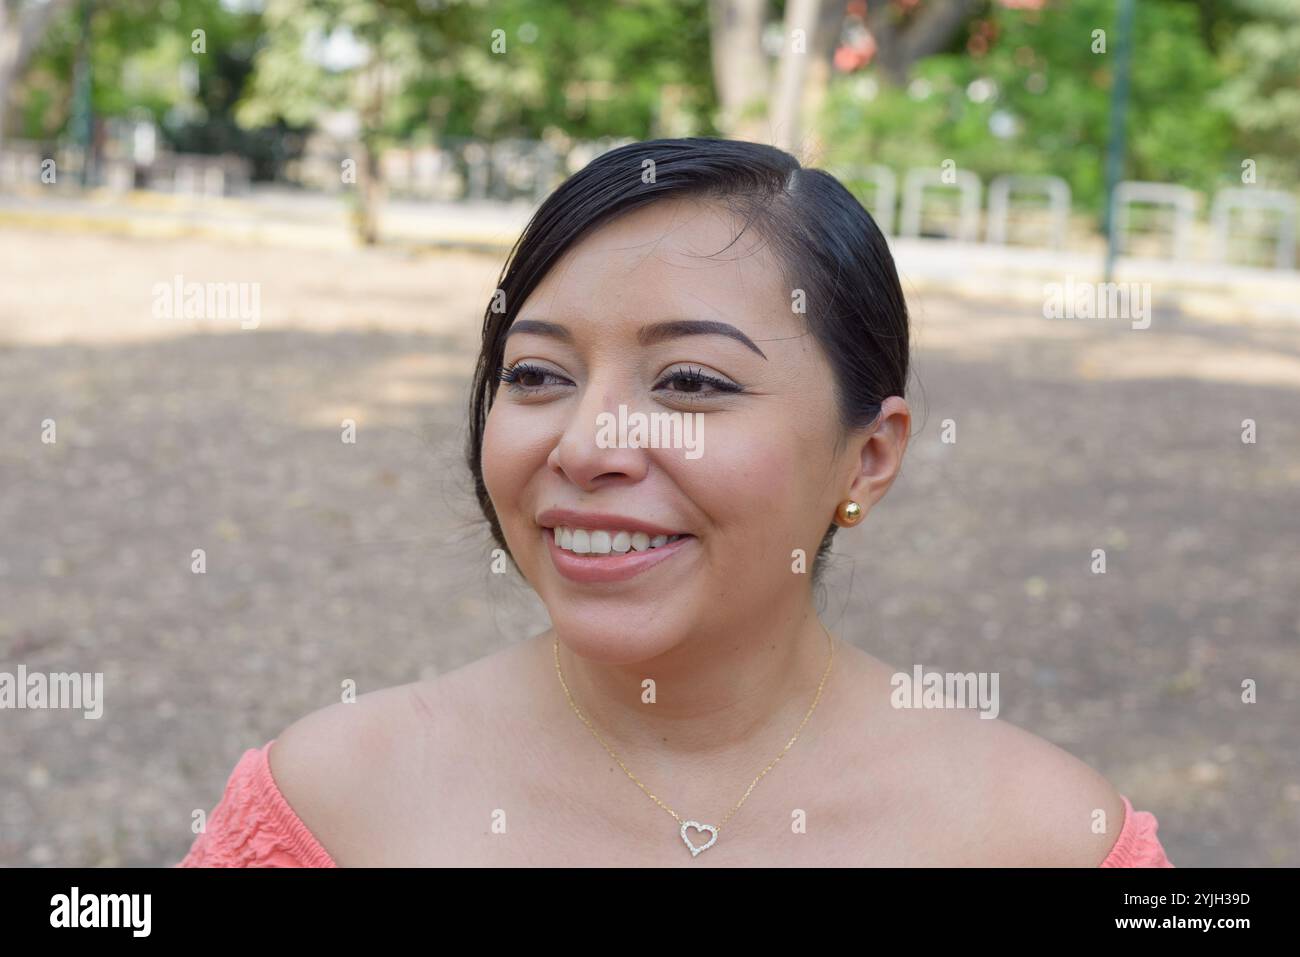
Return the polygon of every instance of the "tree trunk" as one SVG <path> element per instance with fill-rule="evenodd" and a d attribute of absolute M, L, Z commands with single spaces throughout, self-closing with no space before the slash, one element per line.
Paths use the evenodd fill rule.
<path fill-rule="evenodd" d="M 816 124 L 826 100 L 834 70 L 834 53 L 840 42 L 848 0 L 822 0 L 814 38 L 810 39 L 808 66 L 804 86 L 801 113 L 807 133 L 802 137 L 806 151 L 806 162 L 810 165 L 819 165 L 824 154 L 824 145 L 817 135 Z"/>
<path fill-rule="evenodd" d="M 359 110 L 361 125 L 361 160 L 359 164 L 354 225 L 358 237 L 364 245 L 375 245 L 379 238 L 379 213 L 384 196 L 380 158 L 380 142 L 385 100 L 385 66 L 377 56 L 357 76 L 357 92 L 361 105 Z"/>
<path fill-rule="evenodd" d="M 846 0 L 788 0 L 781 55 L 774 81 L 762 43 L 768 5 L 766 0 L 710 0 L 711 42 L 714 77 L 721 109 L 718 124 L 723 133 L 733 138 L 769 143 L 788 150 L 803 142 L 800 117 L 815 118 L 825 98 L 831 75 L 833 54 L 843 23 Z M 794 30 L 803 30 L 801 53 L 793 51 Z M 800 151 L 813 156 L 820 152 L 819 145 L 810 141 Z"/>
<path fill-rule="evenodd" d="M 897 11 L 886 3 L 873 6 L 867 25 L 877 44 L 876 61 L 886 79 L 899 87 L 906 83 L 913 63 L 942 50 L 949 44 L 965 22 L 979 9 L 980 0 L 931 0 L 909 19 L 900 23 L 897 19 Z"/>
<path fill-rule="evenodd" d="M 358 173 L 356 205 L 354 212 L 354 228 L 359 239 L 366 245 L 377 244 L 379 236 L 379 213 L 383 200 L 383 192 L 378 148 L 371 135 L 363 134 L 361 156 Z"/>
<path fill-rule="evenodd" d="M 769 73 L 762 45 L 762 36 L 767 6 L 766 0 L 709 0 L 712 65 L 721 114 L 716 123 L 725 135 L 737 139 L 766 141 L 766 118 L 764 114 L 768 95 Z"/>
<path fill-rule="evenodd" d="M 783 40 L 770 116 L 770 121 L 773 145 L 785 150 L 795 150 L 801 136 L 800 121 L 800 109 L 809 60 L 813 53 L 822 0 L 789 0 L 786 9 Z M 796 42 L 802 45 L 796 50 Z"/>

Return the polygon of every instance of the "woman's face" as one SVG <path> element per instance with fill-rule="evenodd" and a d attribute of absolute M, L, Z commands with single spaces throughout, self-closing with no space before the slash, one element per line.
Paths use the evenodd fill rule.
<path fill-rule="evenodd" d="M 839 502 L 852 496 L 866 508 L 885 489 L 863 486 L 864 459 L 879 455 L 859 438 L 835 448 L 840 435 L 831 369 L 792 303 L 797 302 L 772 253 L 753 229 L 733 243 L 739 227 L 723 208 L 687 200 L 663 200 L 609 222 L 569 250 L 522 305 L 505 344 L 504 365 L 516 381 L 500 383 L 483 435 L 483 475 L 507 542 L 520 569 L 547 607 L 556 631 L 577 654 L 614 664 L 646 660 L 692 638 L 796 620 L 808 599 L 812 559 Z M 898 461 L 877 463 L 892 478 Z M 798 573 L 796 548 L 806 556 Z"/>

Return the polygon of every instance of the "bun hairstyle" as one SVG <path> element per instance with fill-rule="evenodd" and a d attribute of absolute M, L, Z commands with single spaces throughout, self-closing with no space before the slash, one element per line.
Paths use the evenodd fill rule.
<path fill-rule="evenodd" d="M 820 169 L 805 168 L 790 154 L 769 145 L 713 138 L 675 138 L 632 143 L 604 153 L 562 183 L 535 212 L 506 259 L 493 301 L 485 311 L 481 348 L 471 388 L 466 456 L 476 495 L 497 546 L 510 553 L 482 477 L 482 445 L 487 416 L 494 402 L 506 335 L 524 302 L 562 255 L 592 230 L 620 215 L 662 199 L 690 197 L 725 205 L 772 246 L 789 290 L 803 290 L 804 319 L 832 369 L 843 442 L 851 429 L 871 426 L 887 397 L 904 395 L 909 363 L 909 323 L 905 300 L 887 242 L 870 214 L 834 176 Z M 814 581 L 818 576 L 837 527 L 831 522 L 813 561 Z M 493 311 L 503 299 L 503 311 Z"/>

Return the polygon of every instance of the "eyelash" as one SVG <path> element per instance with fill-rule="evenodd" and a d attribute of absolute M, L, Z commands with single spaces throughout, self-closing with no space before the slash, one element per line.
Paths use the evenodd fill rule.
<path fill-rule="evenodd" d="M 736 384 L 708 374 L 689 365 L 682 369 L 672 370 L 661 379 L 659 385 L 669 382 L 681 381 L 706 385 L 714 389 L 715 393 L 671 391 L 674 398 L 695 401 L 716 397 L 716 394 L 738 394 L 744 391 L 743 387 Z M 527 362 L 519 362 L 509 367 L 502 366 L 497 373 L 498 379 L 509 386 L 510 390 L 518 394 L 534 393 L 547 386 L 525 386 L 520 381 L 521 377 L 529 374 L 562 378 L 558 374 Z"/>

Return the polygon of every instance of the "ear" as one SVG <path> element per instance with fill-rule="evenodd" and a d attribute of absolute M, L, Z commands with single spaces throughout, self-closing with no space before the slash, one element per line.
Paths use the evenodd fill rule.
<path fill-rule="evenodd" d="M 901 396 L 891 396 L 884 401 L 876 421 L 867 429 L 854 433 L 845 452 L 846 456 L 851 456 L 854 463 L 848 497 L 860 505 L 865 515 L 887 492 L 900 470 L 910 434 L 911 421 L 910 408 Z"/>

